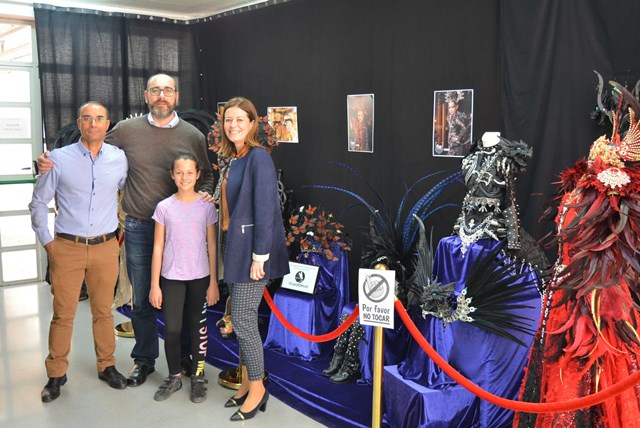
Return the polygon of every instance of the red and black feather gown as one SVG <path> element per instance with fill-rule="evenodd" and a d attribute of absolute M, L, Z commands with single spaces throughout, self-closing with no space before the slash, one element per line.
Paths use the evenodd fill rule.
<path fill-rule="evenodd" d="M 640 256 L 640 167 L 636 165 L 617 168 L 583 160 L 562 174 L 561 203 L 556 221 L 559 256 L 553 278 L 549 283 L 543 307 L 545 311 L 533 346 L 521 392 L 521 400 L 532 402 L 561 402 L 589 395 L 613 385 L 639 370 L 640 344 L 638 325 L 640 318 L 639 262 Z M 537 414 L 517 413 L 514 422 L 515 427 L 600 427 L 625 428 L 640 427 L 640 384 L 600 404 L 576 411 Z"/>

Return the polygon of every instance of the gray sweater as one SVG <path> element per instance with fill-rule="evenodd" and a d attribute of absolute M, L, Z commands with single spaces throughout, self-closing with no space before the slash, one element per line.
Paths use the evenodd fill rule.
<path fill-rule="evenodd" d="M 130 166 L 126 182 L 122 202 L 123 211 L 129 215 L 141 219 L 150 220 L 157 203 L 178 191 L 170 174 L 171 163 L 179 153 L 187 152 L 196 156 L 201 168 L 201 175 L 195 190 L 202 190 L 212 194 L 214 181 L 212 169 L 207 157 L 207 147 L 204 136 L 199 130 L 184 120 L 180 120 L 174 128 L 160 128 L 150 125 L 146 115 L 120 121 L 107 135 L 105 140 L 125 151 Z"/>

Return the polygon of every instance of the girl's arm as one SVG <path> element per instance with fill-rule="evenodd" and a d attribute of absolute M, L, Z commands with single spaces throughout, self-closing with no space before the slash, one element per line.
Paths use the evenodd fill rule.
<path fill-rule="evenodd" d="M 149 299 L 151 305 L 160 310 L 162 306 L 162 293 L 160 287 L 160 277 L 165 238 L 165 226 L 157 222 L 155 223 L 154 240 L 154 244 L 151 267 L 151 285 Z"/>
<path fill-rule="evenodd" d="M 215 304 L 219 301 L 220 297 L 217 280 L 217 268 L 216 264 L 217 260 L 216 227 L 215 223 L 208 227 L 207 228 L 207 242 L 210 271 L 210 283 L 207 292 L 207 305 L 211 306 Z"/>

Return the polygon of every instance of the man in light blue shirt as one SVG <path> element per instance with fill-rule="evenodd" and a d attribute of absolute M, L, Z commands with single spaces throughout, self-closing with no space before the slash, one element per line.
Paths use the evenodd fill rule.
<path fill-rule="evenodd" d="M 126 378 L 115 369 L 115 348 L 114 322 L 111 310 L 118 273 L 119 246 L 116 238 L 118 189 L 123 189 L 128 169 L 127 158 L 122 150 L 103 141 L 110 123 L 107 108 L 92 100 L 79 107 L 77 124 L 81 132 L 81 139 L 76 143 L 53 151 L 49 158 L 55 162 L 53 168 L 38 178 L 29 207 L 31 212 L 32 226 L 50 259 L 51 290 L 53 295 L 53 313 L 49 335 L 49 352 L 45 364 L 49 380 L 42 391 L 41 398 L 43 402 L 53 401 L 60 396 L 60 387 L 67 382 L 68 355 L 70 351 L 73 326 L 81 285 L 86 280 L 93 320 L 93 330 L 98 376 L 113 388 L 122 389 L 126 387 Z M 48 227 L 48 203 L 57 196 L 58 214 L 55 220 L 55 237 L 51 236 Z"/>

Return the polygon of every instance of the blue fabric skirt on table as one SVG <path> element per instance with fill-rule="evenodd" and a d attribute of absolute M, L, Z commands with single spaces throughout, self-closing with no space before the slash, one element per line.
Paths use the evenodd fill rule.
<path fill-rule="evenodd" d="M 275 304 L 287 321 L 300 330 L 311 335 L 320 335 L 328 333 L 337 328 L 339 324 L 340 311 L 349 300 L 349 281 L 348 254 L 336 245 L 332 252 L 339 257 L 337 261 L 329 260 L 323 253 L 309 252 L 304 252 L 298 255 L 298 262 L 319 267 L 318 275 L 314 294 L 307 294 L 280 288 L 275 294 L 273 299 Z M 320 342 L 312 342 L 288 331 L 272 312 L 270 319 L 268 331 L 264 346 L 266 348 L 309 361 L 329 356 L 336 341 Z"/>
<path fill-rule="evenodd" d="M 438 353 L 452 366 L 463 375 L 482 388 L 498 396 L 509 399 L 517 399 L 533 336 L 525 333 L 511 331 L 511 333 L 525 343 L 527 348 L 508 339 L 486 331 L 469 323 L 458 321 L 448 324 L 445 330 L 442 320 L 428 316 L 417 324 L 420 331 Z M 386 414 L 391 427 L 405 426 L 418 427 L 440 426 L 455 427 L 509 427 L 513 418 L 513 412 L 480 399 L 464 389 L 446 375 L 424 352 L 415 341 L 411 341 L 406 358 L 397 367 L 397 374 L 385 373 L 385 380 L 396 381 L 401 378 L 418 386 L 423 390 L 416 399 L 424 399 L 421 412 L 413 412 L 409 421 L 402 415 Z M 457 235 L 440 240 L 434 259 L 434 274 L 441 284 L 457 282 L 455 289 L 458 293 L 465 287 L 464 280 L 473 263 L 484 251 L 489 252 L 500 243 L 494 240 L 484 239 L 469 246 L 463 258 L 461 250 L 461 241 Z M 540 317 L 541 299 L 536 284 L 526 286 L 526 291 L 518 295 L 519 303 L 530 307 L 518 309 L 518 314 L 530 319 L 529 327 L 533 332 L 537 329 Z M 388 408 L 393 408 L 401 398 L 391 392 L 398 389 L 385 388 L 385 402 Z M 529 273 L 521 281 L 536 280 L 536 274 L 533 268 L 526 265 L 522 268 Z M 434 410 L 439 408 L 449 409 L 445 414 Z M 452 394 L 460 397 L 451 401 Z"/>

